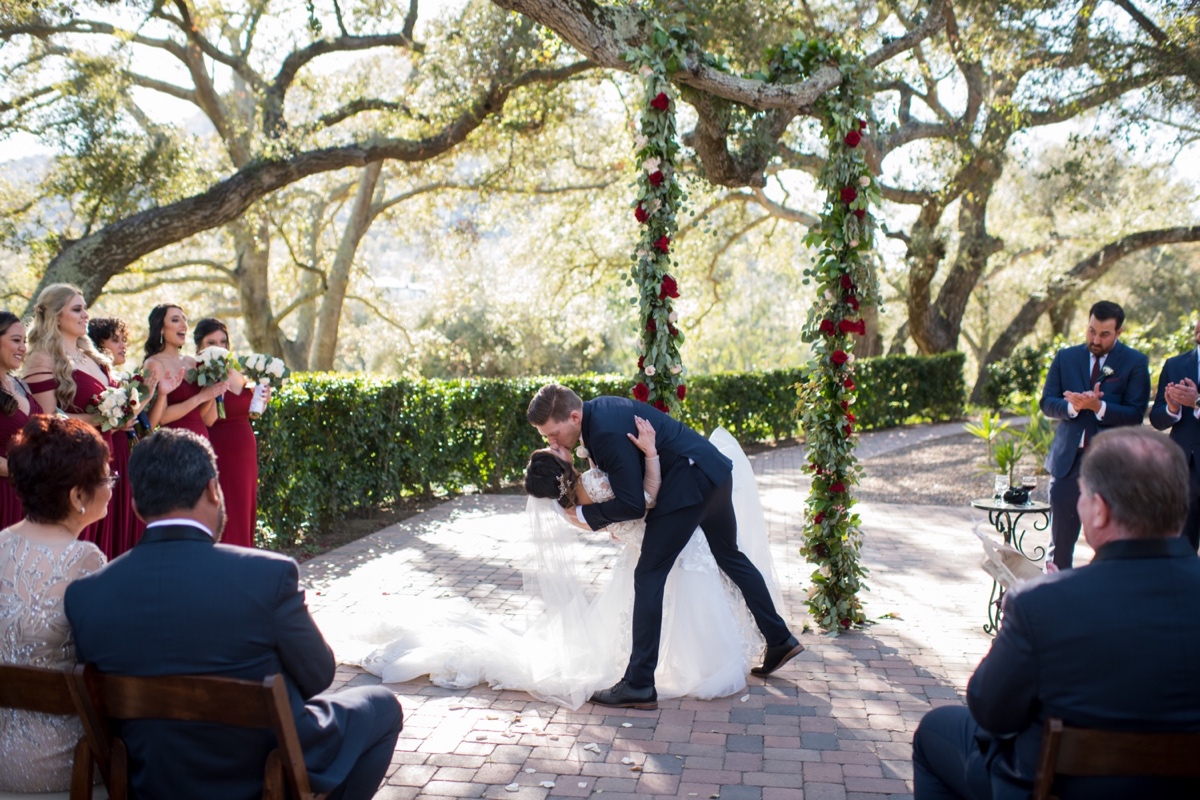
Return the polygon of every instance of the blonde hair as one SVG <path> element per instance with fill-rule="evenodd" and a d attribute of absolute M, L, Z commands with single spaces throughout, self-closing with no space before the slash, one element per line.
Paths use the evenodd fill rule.
<path fill-rule="evenodd" d="M 78 388 L 73 378 L 73 365 L 67 356 L 63 338 L 58 327 L 58 318 L 75 296 L 82 296 L 82 290 L 71 284 L 60 283 L 48 286 L 39 294 L 27 336 L 28 346 L 31 353 L 44 353 L 50 356 L 54 365 L 52 373 L 57 385 L 54 392 L 57 407 L 64 411 L 72 406 Z M 77 349 L 95 361 L 107 374 L 112 362 L 97 350 L 85 333 L 76 340 Z"/>

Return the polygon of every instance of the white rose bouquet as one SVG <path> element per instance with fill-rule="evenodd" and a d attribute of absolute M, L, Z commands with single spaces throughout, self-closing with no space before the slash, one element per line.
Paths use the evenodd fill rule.
<path fill-rule="evenodd" d="M 256 353 L 239 358 L 239 368 L 242 373 L 256 384 L 250 408 L 250 416 L 255 419 L 262 414 L 266 406 L 266 391 L 268 387 L 277 389 L 282 387 L 290 372 L 282 359 L 263 354 Z"/>
<path fill-rule="evenodd" d="M 229 350 L 211 345 L 198 353 L 195 367 L 187 372 L 186 379 L 199 387 L 204 387 L 226 381 L 233 361 Z M 222 397 L 216 397 L 217 403 L 218 417 L 224 419 L 226 416 Z"/>
<path fill-rule="evenodd" d="M 137 416 L 139 393 L 138 384 L 132 382 L 127 386 L 120 386 L 107 388 L 92 398 L 92 403 L 86 407 L 85 412 L 100 416 L 100 429 L 105 432 L 122 429 Z"/>

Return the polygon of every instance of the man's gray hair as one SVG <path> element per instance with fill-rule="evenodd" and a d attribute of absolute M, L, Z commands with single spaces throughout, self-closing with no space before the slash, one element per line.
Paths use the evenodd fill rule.
<path fill-rule="evenodd" d="M 209 482 L 217 476 L 216 459 L 209 441 L 189 430 L 162 428 L 140 441 L 132 450 L 128 465 L 129 479 L 137 512 L 144 519 L 161 518 L 173 511 L 189 510 L 195 507 Z"/>
<path fill-rule="evenodd" d="M 1189 472 L 1182 448 L 1162 434 L 1135 427 L 1120 427 L 1103 432 L 1096 436 L 1085 452 L 1080 473 L 1081 488 L 1104 499 L 1116 523 L 1136 538 L 1168 538 L 1179 534 L 1187 516 L 1189 503 Z"/>

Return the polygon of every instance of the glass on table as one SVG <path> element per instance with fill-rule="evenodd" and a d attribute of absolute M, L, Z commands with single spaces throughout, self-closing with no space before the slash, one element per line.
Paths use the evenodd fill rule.
<path fill-rule="evenodd" d="M 994 477 L 994 497 L 998 500 L 1002 498 L 1004 493 L 1008 488 L 1009 482 L 1006 475 L 996 474 Z"/>

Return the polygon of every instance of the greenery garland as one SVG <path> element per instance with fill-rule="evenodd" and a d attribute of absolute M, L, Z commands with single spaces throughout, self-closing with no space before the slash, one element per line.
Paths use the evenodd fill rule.
<path fill-rule="evenodd" d="M 682 29 L 667 30 L 653 21 L 651 33 L 642 47 L 628 51 L 625 58 L 637 65 L 643 88 L 639 131 L 635 141 L 635 156 L 640 166 L 633 212 L 641 230 L 627 284 L 637 286 L 637 295 L 631 302 L 638 303 L 642 338 L 633 397 L 668 413 L 678 410 L 686 395 L 685 373 L 678 347 L 684 342 L 673 300 L 679 297 L 679 285 L 671 273 L 671 247 L 678 227 L 677 214 L 685 197 L 677 177 L 676 162 L 680 147 L 676 129 L 675 92 L 667 77 L 682 65 L 686 32 Z"/>
<path fill-rule="evenodd" d="M 799 389 L 802 424 L 806 436 L 809 468 L 813 473 L 802 554 L 815 566 L 807 606 L 820 627 L 833 633 L 866 623 L 858 594 L 866 571 L 859 562 L 862 534 L 851 491 L 861 473 L 855 451 L 853 403 L 857 400 L 851 337 L 866 335 L 861 308 L 879 302 L 877 281 L 870 262 L 875 224 L 868 205 L 880 203 L 880 193 L 859 148 L 867 128 L 869 69 L 858 59 L 826 42 L 798 38 L 768 54 L 766 80 L 788 82 L 806 78 L 821 66 L 834 65 L 842 72 L 842 83 L 815 103 L 830 150 L 818 183 L 827 195 L 819 220 L 804 241 L 818 252 L 815 265 L 805 271 L 805 283 L 816 281 L 817 295 L 802 336 L 814 353 L 807 380 Z M 685 28 L 667 30 L 654 21 L 645 45 L 626 53 L 643 80 L 642 114 L 635 150 L 640 167 L 633 213 L 641 230 L 628 283 L 637 285 L 643 344 L 633 396 L 668 413 L 678 408 L 686 393 L 679 347 L 683 340 L 672 301 L 680 295 L 671 271 L 670 247 L 677 228 L 677 214 L 685 196 L 677 180 L 676 164 L 679 148 L 675 122 L 675 93 L 667 78 L 682 66 L 688 40 Z"/>
<path fill-rule="evenodd" d="M 820 66 L 835 65 L 844 76 L 840 86 L 822 96 L 817 105 L 829 153 L 818 183 L 827 195 L 818 222 L 805 238 L 805 243 L 818 251 L 814 265 L 805 271 L 805 283 L 816 282 L 817 293 L 803 335 L 813 351 L 807 380 L 799 389 L 801 415 L 812 479 L 802 553 L 815 568 L 806 604 L 819 627 L 833 633 L 866 623 L 859 595 L 866 570 L 859 562 L 862 534 L 851 491 L 862 471 L 855 454 L 853 405 L 857 398 L 852 349 L 854 337 L 866 335 L 861 309 L 879 302 L 878 284 L 870 261 L 876 227 L 868 206 L 880 202 L 880 191 L 867 166 L 860 145 L 867 129 L 869 69 L 854 57 L 823 41 L 798 39 L 769 53 L 769 74 L 776 79 L 793 80 L 811 75 Z"/>

